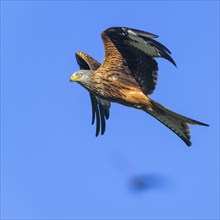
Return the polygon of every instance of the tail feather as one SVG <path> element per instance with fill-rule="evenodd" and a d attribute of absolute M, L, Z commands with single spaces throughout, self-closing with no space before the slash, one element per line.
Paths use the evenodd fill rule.
<path fill-rule="evenodd" d="M 176 113 L 166 108 L 160 104 L 151 99 L 150 100 L 150 105 L 146 105 L 143 110 L 151 115 L 162 123 L 171 130 L 177 135 L 185 142 L 187 146 L 191 146 L 190 135 L 190 130 L 188 124 L 199 125 L 205 126 L 209 126 L 210 125 L 194 120 Z"/>

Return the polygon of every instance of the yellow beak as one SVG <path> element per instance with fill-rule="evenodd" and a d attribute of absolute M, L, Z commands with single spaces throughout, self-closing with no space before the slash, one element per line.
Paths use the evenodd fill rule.
<path fill-rule="evenodd" d="M 74 82 L 78 80 L 78 77 L 76 75 L 72 75 L 70 78 L 70 82 Z"/>

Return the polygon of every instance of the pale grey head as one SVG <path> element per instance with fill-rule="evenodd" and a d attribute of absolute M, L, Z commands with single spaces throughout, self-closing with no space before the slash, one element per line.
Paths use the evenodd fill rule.
<path fill-rule="evenodd" d="M 85 86 L 85 85 L 90 83 L 90 75 L 95 71 L 91 70 L 80 70 L 72 74 L 71 78 L 70 76 L 70 81 L 72 82 L 76 82 L 80 83 L 80 84 Z"/>

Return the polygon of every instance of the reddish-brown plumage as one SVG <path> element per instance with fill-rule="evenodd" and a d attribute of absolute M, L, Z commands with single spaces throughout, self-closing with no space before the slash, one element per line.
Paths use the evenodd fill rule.
<path fill-rule="evenodd" d="M 148 97 L 149 94 L 153 93 L 157 83 L 158 64 L 153 57 L 162 57 L 168 60 L 175 65 L 176 65 L 172 58 L 170 56 L 170 51 L 164 46 L 158 42 L 152 39 L 155 35 L 134 29 L 117 27 L 115 28 L 110 28 L 102 32 L 101 36 L 105 47 L 105 57 L 103 63 L 101 64 L 88 55 L 82 52 L 77 52 L 76 55 L 77 61 L 81 69 L 92 70 L 89 83 L 84 86 L 90 93 L 93 109 L 93 123 L 96 114 L 97 124 L 96 136 L 99 134 L 100 124 L 101 123 L 102 129 L 101 134 L 104 134 L 105 128 L 105 119 L 108 119 L 109 115 L 110 102 L 114 102 L 139 109 L 141 109 L 153 116 L 176 134 L 189 146 L 191 145 L 190 138 L 190 132 L 188 124 L 207 125 L 203 123 L 186 117 L 176 113 L 166 108 Z"/>

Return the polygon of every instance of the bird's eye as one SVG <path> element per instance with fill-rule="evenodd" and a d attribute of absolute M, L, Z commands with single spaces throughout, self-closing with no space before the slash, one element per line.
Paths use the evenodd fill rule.
<path fill-rule="evenodd" d="M 82 73 L 80 72 L 77 73 L 78 78 L 81 78 L 82 77 Z"/>

